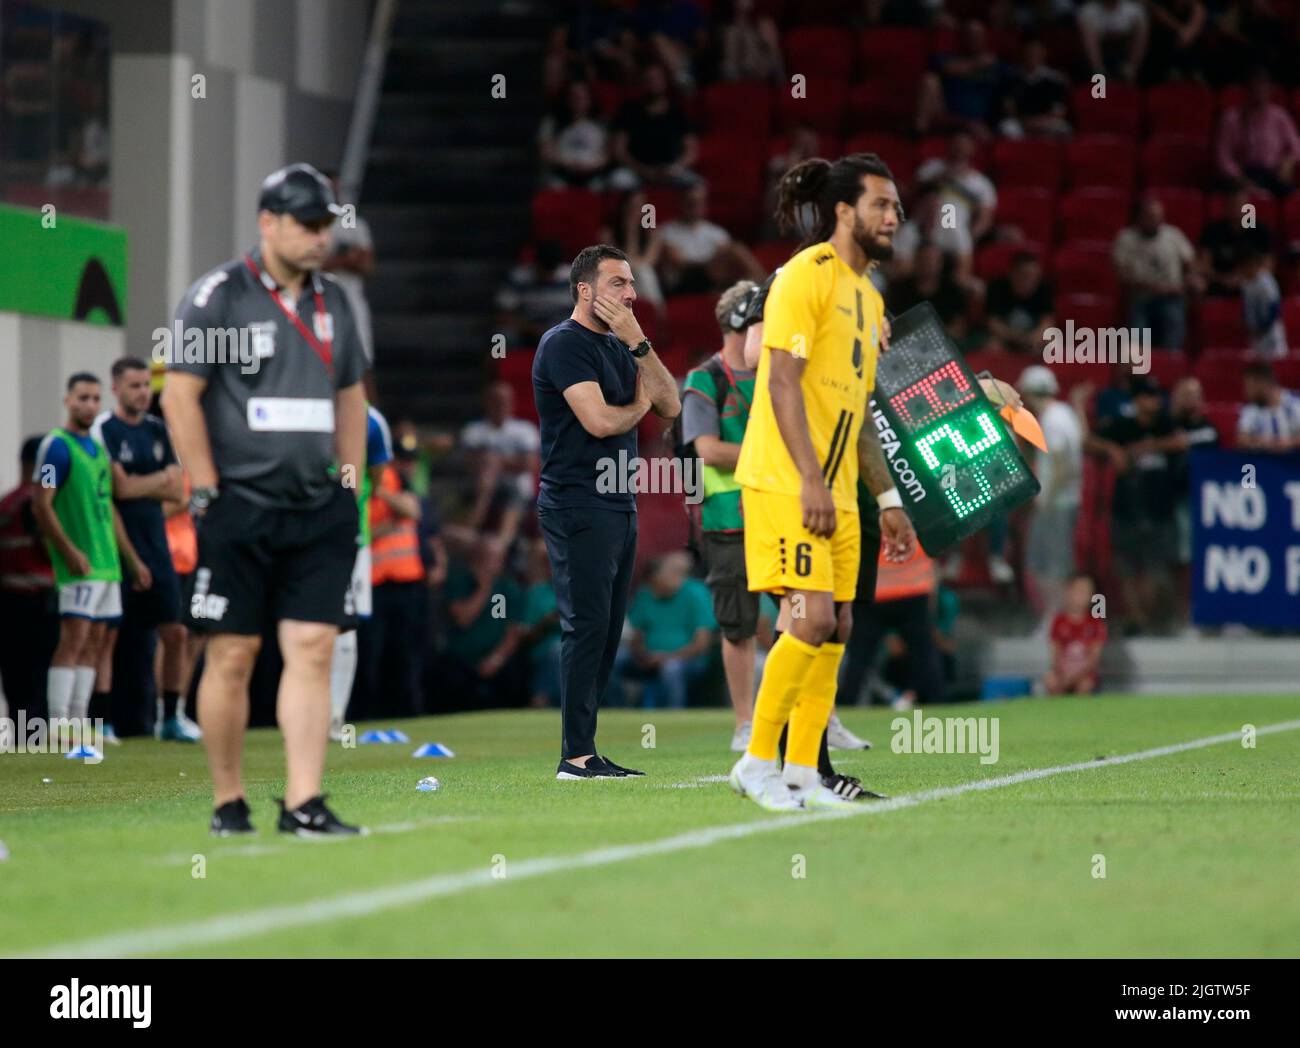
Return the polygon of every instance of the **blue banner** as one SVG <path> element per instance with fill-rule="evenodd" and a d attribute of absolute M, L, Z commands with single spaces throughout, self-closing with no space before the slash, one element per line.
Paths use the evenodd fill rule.
<path fill-rule="evenodd" d="M 1198 625 L 1240 624 L 1278 628 L 1300 628 L 1300 455 L 1202 449 L 1190 455 L 1192 550 L 1192 619 Z"/>

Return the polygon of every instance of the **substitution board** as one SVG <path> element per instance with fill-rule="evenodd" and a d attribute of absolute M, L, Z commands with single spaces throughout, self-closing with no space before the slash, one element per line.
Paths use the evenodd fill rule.
<path fill-rule="evenodd" d="M 1039 483 L 1022 456 L 1011 431 L 948 336 L 932 306 L 926 301 L 891 319 L 890 349 L 878 356 L 872 414 L 899 491 L 923 549 L 932 557 L 988 525 L 996 517 L 1027 502 L 1041 491 Z"/>

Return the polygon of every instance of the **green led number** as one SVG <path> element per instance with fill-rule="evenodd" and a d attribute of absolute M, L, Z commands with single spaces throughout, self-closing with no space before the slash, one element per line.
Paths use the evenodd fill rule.
<path fill-rule="evenodd" d="M 958 454 L 957 462 L 972 460 L 1003 439 L 1002 433 L 987 410 L 981 410 L 975 417 L 981 435 L 972 442 L 959 430 L 949 423 L 944 423 L 917 440 L 916 446 L 927 466 L 936 473 L 940 468 L 941 462 L 935 448 L 947 439 Z M 965 471 L 963 479 L 969 478 L 978 486 L 978 492 L 972 497 L 963 497 L 957 484 L 944 486 L 944 491 L 958 518 L 964 518 L 991 500 L 993 491 L 981 468 Z"/>

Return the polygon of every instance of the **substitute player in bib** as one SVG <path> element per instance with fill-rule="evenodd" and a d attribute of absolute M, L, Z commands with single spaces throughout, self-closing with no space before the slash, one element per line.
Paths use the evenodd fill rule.
<path fill-rule="evenodd" d="M 48 671 L 47 696 L 49 720 L 86 718 L 99 660 L 109 624 L 121 619 L 121 560 L 125 561 L 138 590 L 149 589 L 153 579 L 128 538 L 113 502 L 113 482 L 109 454 L 90 432 L 100 407 L 101 387 L 97 376 L 81 371 L 69 377 L 64 402 L 68 412 L 66 426 L 50 431 L 39 448 L 34 476 L 33 512 L 47 543 L 59 593 L 60 637 Z"/>
<path fill-rule="evenodd" d="M 860 457 L 874 474 L 884 459 L 872 425 L 864 426 L 884 324 L 883 301 L 866 275 L 870 263 L 889 258 L 901 209 L 889 168 L 873 154 L 854 154 L 832 163 L 816 157 L 792 167 L 779 186 L 778 218 L 789 228 L 806 204 L 813 208 L 813 228 L 801 249 L 780 269 L 767 299 L 754 403 L 735 474 L 742 487 L 747 580 L 750 588 L 782 596 L 791 622 L 768 656 L 756 703 L 750 745 L 729 776 L 733 789 L 770 811 L 791 811 L 851 804 L 823 785 L 817 766 L 819 745 L 834 704 L 837 674 L 851 626 L 851 602 L 856 595 L 861 551 L 857 496 Z M 916 540 L 896 489 L 880 493 L 882 533 L 892 556 L 903 556 Z M 788 721 L 789 737 L 783 772 L 776 765 L 778 740 Z"/>
<path fill-rule="evenodd" d="M 366 464 L 361 478 L 358 508 L 360 525 L 357 540 L 357 551 L 350 587 L 345 600 L 345 613 L 349 618 L 370 619 L 372 612 L 372 575 L 370 505 L 374 492 L 380 489 L 384 466 L 394 458 L 390 427 L 384 417 L 374 406 L 367 405 L 367 431 Z M 357 632 L 348 621 L 335 639 L 330 674 L 331 712 L 330 740 L 342 742 L 344 722 L 356 675 L 358 657 Z"/>

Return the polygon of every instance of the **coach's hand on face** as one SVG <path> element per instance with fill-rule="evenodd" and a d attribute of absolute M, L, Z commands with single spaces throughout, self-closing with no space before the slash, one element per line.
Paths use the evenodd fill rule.
<path fill-rule="evenodd" d="M 593 300 L 593 311 L 597 317 L 607 324 L 614 335 L 629 347 L 637 346 L 645 337 L 631 308 L 619 302 L 602 295 L 596 295 Z"/>
<path fill-rule="evenodd" d="M 821 477 L 807 478 L 802 483 L 801 499 L 804 527 L 813 534 L 819 537 L 832 537 L 836 527 L 836 515 L 834 501 L 830 490 Z"/>

